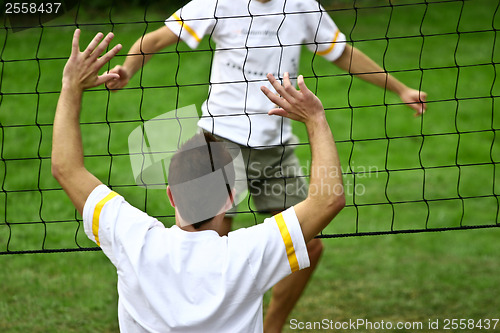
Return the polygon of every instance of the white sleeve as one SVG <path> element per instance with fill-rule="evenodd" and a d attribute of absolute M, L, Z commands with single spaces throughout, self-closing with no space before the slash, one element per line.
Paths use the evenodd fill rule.
<path fill-rule="evenodd" d="M 147 233 L 152 227 L 165 227 L 161 222 L 132 206 L 119 195 L 104 185 L 99 185 L 92 192 L 87 199 L 84 206 L 83 215 L 84 227 L 87 237 L 101 247 L 105 254 L 118 269 L 121 258 L 123 254 L 132 258 L 139 255 Z"/>
<path fill-rule="evenodd" d="M 264 223 L 245 229 L 240 229 L 230 233 L 228 239 L 232 251 L 236 252 L 240 258 L 246 257 L 251 272 L 254 277 L 254 282 L 258 289 L 264 292 L 270 288 L 282 279 L 295 271 L 309 267 L 310 263 L 306 245 L 299 222 L 297 218 L 293 206 L 285 211 L 279 214 L 265 220 Z"/>
<path fill-rule="evenodd" d="M 212 34 L 216 21 L 217 0 L 192 0 L 187 4 L 176 12 L 165 21 L 166 26 L 193 49 L 195 49 L 206 34 Z"/>
<path fill-rule="evenodd" d="M 308 40 L 307 42 L 307 46 L 310 51 L 322 56 L 328 60 L 333 61 L 339 58 L 342 54 L 345 48 L 346 37 L 338 28 L 328 13 L 318 2 L 312 0 L 304 1 L 303 5 L 307 7 L 305 10 L 306 23 Z"/>

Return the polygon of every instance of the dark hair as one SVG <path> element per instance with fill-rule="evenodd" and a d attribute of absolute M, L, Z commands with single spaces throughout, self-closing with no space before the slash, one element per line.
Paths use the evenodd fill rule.
<path fill-rule="evenodd" d="M 220 141 L 210 134 L 204 132 L 196 135 L 185 143 L 172 157 L 169 168 L 168 181 L 178 212 L 185 221 L 192 224 L 196 229 L 200 228 L 203 224 L 213 219 L 225 204 L 234 186 L 235 174 L 231 156 L 226 148 L 226 143 Z"/>

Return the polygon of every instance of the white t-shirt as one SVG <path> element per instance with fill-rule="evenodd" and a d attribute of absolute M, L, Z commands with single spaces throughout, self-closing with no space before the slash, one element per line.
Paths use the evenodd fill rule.
<path fill-rule="evenodd" d="M 262 295 L 277 282 L 292 272 L 309 266 L 309 259 L 300 226 L 293 207 L 259 225 L 231 232 L 228 236 L 221 237 L 214 231 L 187 232 L 177 227 L 165 228 L 161 222 L 128 204 L 124 199 L 104 185 L 99 185 L 90 195 L 85 203 L 83 216 L 86 235 L 98 244 L 116 267 L 118 272 L 119 314 L 120 331 L 125 332 L 263 332 Z"/>
<path fill-rule="evenodd" d="M 261 85 L 270 86 L 266 78 L 267 73 L 271 73 L 280 78 L 287 71 L 293 79 L 297 76 L 301 46 L 305 45 L 311 50 L 331 61 L 337 59 L 342 53 L 345 47 L 345 38 L 326 11 L 314 0 L 271 0 L 263 4 L 256 0 L 192 0 L 165 21 L 166 26 L 179 36 L 192 48 L 196 48 L 204 35 L 210 35 L 217 45 L 213 56 L 209 95 L 207 101 L 202 105 L 203 116 L 198 125 L 208 131 L 237 143 L 256 148 L 281 144 L 289 140 L 292 135 L 290 120 L 280 117 L 266 115 L 274 106 L 260 90 Z"/>

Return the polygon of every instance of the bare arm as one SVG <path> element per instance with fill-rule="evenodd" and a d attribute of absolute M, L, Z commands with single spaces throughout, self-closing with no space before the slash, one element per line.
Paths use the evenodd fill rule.
<path fill-rule="evenodd" d="M 110 81 L 107 85 L 109 89 L 120 89 L 127 85 L 129 81 L 135 74 L 139 70 L 149 61 L 154 54 L 166 47 L 179 41 L 179 37 L 175 34 L 167 27 L 164 26 L 143 36 L 136 41 L 130 49 L 123 65 L 116 66 L 109 72 L 119 74 L 119 78 Z"/>
<path fill-rule="evenodd" d="M 79 51 L 79 45 L 80 29 L 77 29 L 74 34 L 71 55 L 64 69 L 61 92 L 57 106 L 53 129 L 52 156 L 51 166 L 53 175 L 70 198 L 77 209 L 81 214 L 87 197 L 101 182 L 85 168 L 79 120 L 83 90 L 100 85 L 118 76 L 117 74 L 106 74 L 98 76 L 98 71 L 121 49 L 121 45 L 116 46 L 103 56 L 99 58 L 111 41 L 113 34 L 108 34 L 102 42 L 103 34 L 98 33 L 83 53 Z"/>
<path fill-rule="evenodd" d="M 299 90 L 295 89 L 291 84 L 287 72 L 285 74 L 282 86 L 270 73 L 267 77 L 281 97 L 277 96 L 264 86 L 262 90 L 270 100 L 280 107 L 269 111 L 269 115 L 277 115 L 300 121 L 305 123 L 308 133 L 311 147 L 312 161 L 310 184 L 308 196 L 305 200 L 298 204 L 294 208 L 302 229 L 306 243 L 313 238 L 327 226 L 330 222 L 345 206 L 345 199 L 343 187 L 341 168 L 335 142 L 321 102 L 305 85 L 303 76 L 299 76 L 298 80 Z"/>
<path fill-rule="evenodd" d="M 357 48 L 353 47 L 349 44 L 346 44 L 343 54 L 336 60 L 333 63 L 343 70 L 353 74 L 366 81 L 398 94 L 403 102 L 416 111 L 416 115 L 420 115 L 426 110 L 426 106 L 425 102 L 428 95 L 424 92 L 420 91 L 408 87 L 384 70 L 370 58 Z"/>

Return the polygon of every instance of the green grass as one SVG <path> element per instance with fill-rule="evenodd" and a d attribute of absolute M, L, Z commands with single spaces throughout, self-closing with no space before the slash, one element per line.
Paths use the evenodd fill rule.
<path fill-rule="evenodd" d="M 392 7 L 372 8 L 376 2 L 358 2 L 358 9 L 331 11 L 337 24 L 355 45 L 408 85 L 421 88 L 429 94 L 428 112 L 419 119 L 392 94 L 346 75 L 322 59 L 304 51 L 300 67 L 309 85 L 322 99 L 337 142 L 345 175 L 348 206 L 325 231 L 327 235 L 498 224 L 498 208 L 500 147 L 499 140 L 500 118 L 497 97 L 500 91 L 495 64 L 499 62 L 498 35 L 491 29 L 500 27 L 500 15 L 495 15 L 496 1 L 413 3 L 401 0 Z M 325 239 L 325 255 L 305 294 L 290 317 L 302 322 L 327 320 L 414 321 L 499 318 L 498 277 L 499 229 Z M 50 173 L 51 126 L 57 101 L 62 70 L 69 52 L 75 18 L 67 15 L 41 29 L 37 28 L 17 33 L 2 31 L 0 35 L 2 82 L 0 88 L 0 185 L 0 251 L 31 251 L 94 246 L 83 233 L 80 219 Z M 168 225 L 173 223 L 164 192 L 134 187 L 127 146 L 127 135 L 141 122 L 178 107 L 196 104 L 199 108 L 207 94 L 211 52 L 206 39 L 197 52 L 176 53 L 174 47 L 154 57 L 140 76 L 136 76 L 125 91 L 110 94 L 99 89 L 86 93 L 83 104 L 82 129 L 88 168 L 138 207 L 158 217 Z M 0 255 L 0 332 L 114 332 L 118 330 L 117 317 L 116 272 L 101 252 Z M 115 30 L 115 43 L 122 43 L 126 51 L 143 32 L 156 29 L 170 12 L 157 8 L 147 12 L 146 19 L 158 22 L 143 24 L 144 11 L 134 9 L 112 12 L 113 26 L 107 24 L 108 14 L 91 13 L 82 8 L 77 19 L 83 30 L 82 46 L 98 31 Z M 263 215 L 241 214 L 235 222 L 235 227 L 251 225 L 264 219 Z M 308 146 L 302 146 L 296 151 L 305 166 L 309 158 Z M 303 126 L 295 124 L 294 131 L 302 142 L 308 140 Z M 111 66 L 123 62 L 123 54 L 112 61 Z M 50 25 L 70 24 L 64 28 Z M 184 44 L 178 50 L 189 50 Z"/>

